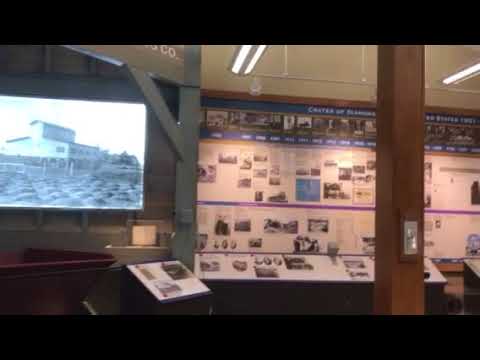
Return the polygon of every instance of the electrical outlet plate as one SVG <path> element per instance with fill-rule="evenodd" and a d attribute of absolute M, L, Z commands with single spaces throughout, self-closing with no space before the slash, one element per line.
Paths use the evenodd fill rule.
<path fill-rule="evenodd" d="M 401 258 L 401 262 L 415 262 L 418 260 L 419 250 L 419 244 L 418 231 L 419 225 L 418 221 L 404 220 L 402 227 L 402 235 Z"/>

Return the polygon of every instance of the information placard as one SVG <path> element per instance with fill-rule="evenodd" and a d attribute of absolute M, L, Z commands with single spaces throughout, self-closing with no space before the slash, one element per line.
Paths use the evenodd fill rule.
<path fill-rule="evenodd" d="M 162 262 L 132 265 L 127 267 L 143 285 L 161 302 L 168 302 L 205 295 L 210 293 L 209 289 L 192 273 L 181 263 L 177 261 L 172 261 L 168 262 Z"/>

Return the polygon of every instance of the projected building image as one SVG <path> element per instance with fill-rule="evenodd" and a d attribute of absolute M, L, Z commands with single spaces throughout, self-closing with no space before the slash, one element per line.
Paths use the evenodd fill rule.
<path fill-rule="evenodd" d="M 113 126 L 114 120 L 109 121 L 113 124 L 102 123 L 103 128 L 89 126 L 95 121 L 56 120 L 55 123 L 42 119 L 18 121 L 18 128 L 13 132 L 16 136 L 5 136 L 0 143 L 0 207 L 37 208 L 119 209 L 132 210 L 143 209 L 143 163 L 145 127 L 145 116 L 139 116 L 129 120 L 116 122 L 117 127 Z M 143 105 L 121 104 L 143 108 L 131 113 L 145 114 Z M 13 121 L 9 123 L 1 121 L 0 132 L 4 126 L 13 126 Z M 139 134 L 134 145 L 129 145 L 129 140 L 133 143 L 135 133 Z M 79 141 L 79 131 L 83 136 L 83 141 Z M 55 100 L 60 104 L 65 101 Z M 35 102 L 43 100 L 31 99 Z"/>

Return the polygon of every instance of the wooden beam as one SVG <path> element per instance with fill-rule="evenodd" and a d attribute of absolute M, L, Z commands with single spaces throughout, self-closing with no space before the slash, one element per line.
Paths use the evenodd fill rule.
<path fill-rule="evenodd" d="M 112 101 L 143 102 L 143 97 L 128 81 L 124 80 L 111 79 L 72 75 L 50 74 L 38 74 L 10 75 L 0 74 L 0 94 L 14 96 L 39 96 L 63 99 L 95 100 Z"/>
<path fill-rule="evenodd" d="M 141 92 L 147 105 L 152 109 L 162 126 L 162 130 L 167 140 L 167 143 L 180 161 L 184 160 L 184 142 L 180 131 L 178 127 L 178 121 L 171 113 L 161 93 L 157 87 L 153 79 L 145 72 L 126 65 L 123 66 L 127 75 Z"/>
<path fill-rule="evenodd" d="M 424 129 L 425 75 L 424 46 L 418 45 L 379 45 L 378 54 L 378 97 L 377 120 L 377 173 L 376 186 L 377 202 L 376 211 L 375 314 L 424 314 L 424 265 L 423 261 L 424 245 L 423 239 L 424 221 Z M 408 261 L 401 260 L 401 251 L 403 244 L 402 227 L 405 220 L 418 222 L 418 253 Z"/>

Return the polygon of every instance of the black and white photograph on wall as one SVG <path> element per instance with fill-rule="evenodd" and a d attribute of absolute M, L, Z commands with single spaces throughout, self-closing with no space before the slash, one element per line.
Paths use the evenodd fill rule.
<path fill-rule="evenodd" d="M 308 232 L 311 233 L 328 233 L 329 231 L 329 219 L 325 218 L 320 218 L 316 219 L 308 219 Z"/>
<path fill-rule="evenodd" d="M 313 177 L 320 177 L 321 175 L 321 169 L 319 168 L 311 168 L 310 171 L 310 175 Z"/>
<path fill-rule="evenodd" d="M 216 181 L 217 169 L 216 165 L 215 165 L 198 164 L 197 168 L 197 172 L 198 182 L 201 183 L 215 183 Z"/>
<path fill-rule="evenodd" d="M 292 133 L 295 132 L 296 124 L 296 116 L 286 115 L 283 117 L 284 125 L 284 132 L 288 134 L 288 133 Z"/>
<path fill-rule="evenodd" d="M 340 119 L 338 122 L 338 130 L 337 132 L 339 137 L 345 138 L 349 138 L 352 137 L 353 131 L 352 132 L 352 127 L 349 119 Z"/>
<path fill-rule="evenodd" d="M 425 171 L 424 176 L 425 184 L 429 184 L 428 185 L 432 184 L 432 164 L 431 162 L 427 162 L 426 164 L 425 162 Z"/>
<path fill-rule="evenodd" d="M 236 165 L 238 162 L 238 155 L 233 153 L 220 153 L 219 156 L 219 163 L 221 164 L 225 164 Z"/>
<path fill-rule="evenodd" d="M 206 124 L 208 129 L 213 130 L 223 130 L 228 127 L 229 121 L 229 112 L 225 111 L 219 111 L 207 110 L 206 115 Z"/>
<path fill-rule="evenodd" d="M 447 143 L 449 138 L 449 133 L 447 133 L 447 129 L 446 126 L 442 125 L 437 125 L 427 124 L 425 128 L 425 142 L 426 144 L 435 145 L 442 145 Z"/>
<path fill-rule="evenodd" d="M 168 274 L 171 279 L 176 281 L 181 280 L 188 279 L 193 277 L 193 274 L 182 264 L 178 262 L 167 262 L 161 264 L 163 271 L 164 271 Z"/>
<path fill-rule="evenodd" d="M 455 145 L 459 146 L 461 145 L 466 146 L 470 146 L 474 145 L 474 133 L 472 128 L 468 128 L 463 126 L 447 126 L 447 136 L 448 138 L 447 145 Z"/>
<path fill-rule="evenodd" d="M 370 184 L 376 181 L 376 176 L 372 175 L 367 175 L 365 178 L 367 184 Z"/>
<path fill-rule="evenodd" d="M 162 297 L 167 298 L 174 298 L 179 296 L 182 294 L 182 290 L 180 286 L 176 283 L 175 282 L 167 281 L 160 280 L 153 283 L 154 287 L 158 290 Z"/>
<path fill-rule="evenodd" d="M 136 104 L 18 97 L 0 96 L 0 207 L 5 208 L 97 210 L 142 210 L 144 205 L 143 199 L 144 187 L 143 174 L 145 159 L 146 135 L 146 107 L 142 104 Z"/>
<path fill-rule="evenodd" d="M 335 119 L 328 119 L 327 122 L 326 136 L 331 137 L 336 137 L 337 135 L 337 126 L 338 128 L 337 120 Z"/>
<path fill-rule="evenodd" d="M 298 232 L 298 221 L 295 220 L 282 223 L 281 221 L 274 219 L 265 219 L 264 222 L 264 232 L 267 234 L 282 234 L 280 233 L 289 234 L 297 234 Z"/>
<path fill-rule="evenodd" d="M 353 121 L 352 119 L 353 125 L 353 133 L 354 137 L 356 137 L 363 138 L 365 135 L 365 121 L 360 119 L 354 119 Z"/>
<path fill-rule="evenodd" d="M 248 262 L 244 260 L 238 260 L 238 259 L 232 261 L 232 266 L 235 270 L 239 272 L 243 272 L 247 271 L 248 267 Z"/>
<path fill-rule="evenodd" d="M 277 192 L 268 197 L 268 202 L 277 203 L 286 203 L 288 202 L 288 198 L 285 191 L 280 191 L 278 192 Z"/>
<path fill-rule="evenodd" d="M 250 238 L 248 242 L 249 246 L 249 248 L 257 249 L 262 248 L 263 240 L 262 238 Z"/>
<path fill-rule="evenodd" d="M 253 178 L 262 178 L 266 179 L 268 176 L 268 172 L 266 168 L 261 168 L 263 169 L 258 168 L 260 169 L 254 169 L 253 172 Z"/>
<path fill-rule="evenodd" d="M 237 232 L 251 232 L 251 220 L 249 219 L 236 219 L 234 225 L 234 231 Z"/>
<path fill-rule="evenodd" d="M 200 261 L 200 270 L 203 272 L 220 272 L 221 268 L 221 266 L 219 260 L 215 259 L 202 258 Z"/>
<path fill-rule="evenodd" d="M 349 200 L 351 199 L 351 195 L 347 193 L 342 190 L 343 186 L 343 184 L 339 183 L 324 183 L 324 199 L 339 200 Z"/>
<path fill-rule="evenodd" d="M 314 118 L 312 122 L 312 132 L 314 135 L 321 136 L 325 136 L 327 131 L 328 125 L 328 120 L 323 118 Z"/>
<path fill-rule="evenodd" d="M 374 190 L 370 188 L 354 188 L 353 193 L 353 203 L 356 205 L 373 205 L 374 201 Z"/>
<path fill-rule="evenodd" d="M 305 168 L 297 168 L 296 171 L 296 176 L 310 176 L 310 170 Z"/>
<path fill-rule="evenodd" d="M 362 237 L 362 250 L 364 254 L 369 255 L 374 255 L 375 253 L 375 242 L 376 238 L 374 237 Z"/>
<path fill-rule="evenodd" d="M 312 271 L 314 270 L 314 266 L 310 264 L 306 258 L 302 256 L 288 255 L 284 255 L 283 258 L 286 266 L 288 270 L 301 270 Z"/>
<path fill-rule="evenodd" d="M 310 117 L 303 117 L 299 116 L 298 118 L 297 116 L 297 134 L 300 135 L 311 135 L 312 133 L 312 118 Z"/>
<path fill-rule="evenodd" d="M 263 202 L 264 200 L 264 192 L 262 191 L 256 191 L 255 194 L 255 202 Z"/>
<path fill-rule="evenodd" d="M 240 169 L 243 170 L 251 170 L 252 168 L 253 163 L 252 160 L 252 155 L 249 153 L 241 153 L 240 156 Z"/>
<path fill-rule="evenodd" d="M 252 187 L 252 178 L 250 177 L 244 176 L 240 176 L 240 177 L 238 181 L 238 188 L 243 189 L 248 189 Z"/>
<path fill-rule="evenodd" d="M 376 136 L 377 131 L 376 130 L 376 124 L 375 120 L 366 120 L 365 123 L 365 136 L 369 138 L 375 138 Z"/>
<path fill-rule="evenodd" d="M 471 204 L 474 205 L 480 205 L 480 182 L 475 180 L 471 186 Z"/>
<path fill-rule="evenodd" d="M 280 186 L 281 184 L 281 178 L 279 177 L 270 177 L 269 182 L 270 185 L 273 186 Z"/>
<path fill-rule="evenodd" d="M 268 154 L 264 153 L 256 152 L 254 154 L 254 162 L 267 162 L 268 160 Z"/>
<path fill-rule="evenodd" d="M 280 165 L 272 165 L 270 171 L 270 176 L 280 176 Z"/>
<path fill-rule="evenodd" d="M 301 130 L 302 129 L 311 129 L 312 127 L 312 118 L 310 117 L 303 117 L 299 116 L 298 118 L 297 116 L 297 129 Z"/>
<path fill-rule="evenodd" d="M 208 234 L 198 234 L 197 237 L 197 249 L 201 251 L 202 251 L 207 247 L 208 243 Z"/>
<path fill-rule="evenodd" d="M 343 259 L 343 262 L 346 268 L 349 269 L 365 269 L 366 267 L 365 262 L 360 258 L 357 259 L 353 258 L 349 258 L 347 259 Z"/>
<path fill-rule="evenodd" d="M 273 116 L 272 114 L 272 120 L 271 131 L 275 133 L 281 132 L 283 129 L 283 115 L 278 114 L 274 114 Z"/>
<path fill-rule="evenodd" d="M 304 236 L 298 235 L 294 240 L 294 252 L 297 253 L 319 253 L 320 251 L 320 244 L 318 240 L 317 239 L 313 239 L 308 236 Z"/>
<path fill-rule="evenodd" d="M 261 113 L 240 113 L 238 123 L 241 130 L 246 131 L 269 131 L 274 129 L 278 129 L 279 125 L 281 128 L 281 123 L 274 123 L 274 119 L 271 114 Z"/>
<path fill-rule="evenodd" d="M 352 179 L 352 168 L 339 168 L 339 181 L 351 181 Z"/>
<path fill-rule="evenodd" d="M 363 165 L 354 165 L 353 168 L 353 172 L 357 174 L 365 174 L 366 170 L 366 167 Z"/>
<path fill-rule="evenodd" d="M 352 179 L 353 184 L 356 185 L 367 185 L 366 176 L 353 176 Z"/>
<path fill-rule="evenodd" d="M 255 271 L 257 278 L 279 278 L 279 274 L 277 268 L 273 267 L 263 266 L 255 266 Z"/>
<path fill-rule="evenodd" d="M 231 232 L 230 223 L 230 217 L 229 215 L 221 214 L 217 214 L 216 216 L 215 223 L 215 227 L 214 231 L 215 235 L 222 236 L 229 236 Z"/>
<path fill-rule="evenodd" d="M 432 204 L 432 200 L 431 191 L 429 189 L 425 189 L 424 204 L 425 202 L 424 207 L 427 208 L 431 208 Z"/>
<path fill-rule="evenodd" d="M 376 171 L 376 160 L 368 160 L 367 163 L 367 170 L 370 171 Z"/>

